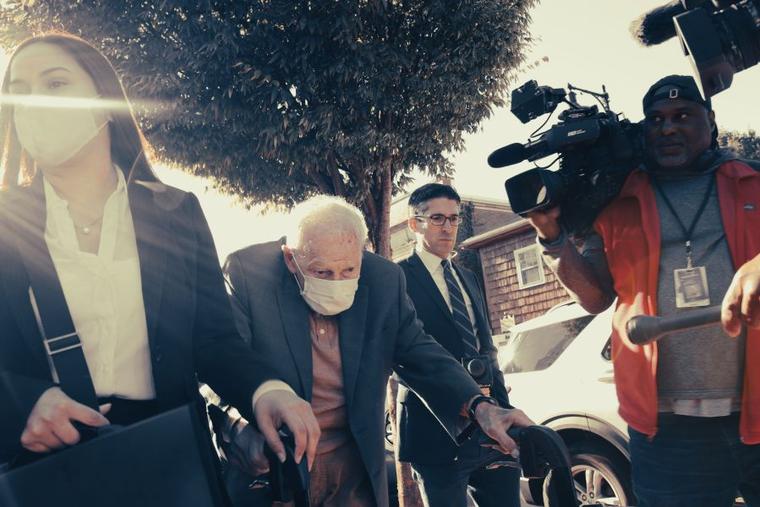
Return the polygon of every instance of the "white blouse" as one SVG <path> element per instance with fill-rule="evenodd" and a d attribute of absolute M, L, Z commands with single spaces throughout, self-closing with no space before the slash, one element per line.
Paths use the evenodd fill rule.
<path fill-rule="evenodd" d="M 123 172 L 117 168 L 118 186 L 105 203 L 98 254 L 93 254 L 80 250 L 73 221 L 68 211 L 68 203 L 61 198 L 45 178 L 44 185 L 47 212 L 45 239 L 58 275 L 73 322 L 82 343 L 84 353 L 97 395 L 101 397 L 116 396 L 129 399 L 142 400 L 156 398 L 151 363 L 136 238 Z"/>

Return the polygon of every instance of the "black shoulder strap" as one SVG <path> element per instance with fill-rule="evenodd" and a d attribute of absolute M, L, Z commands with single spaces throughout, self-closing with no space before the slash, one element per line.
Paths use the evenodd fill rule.
<path fill-rule="evenodd" d="M 53 379 L 67 395 L 79 402 L 97 410 L 98 404 L 94 387 L 82 348 L 82 344 L 74 326 L 57 273 L 44 238 L 45 223 L 44 202 L 44 195 L 34 195 L 40 192 L 18 190 L 26 194 L 24 199 L 12 199 L 16 205 L 11 206 L 6 199 L 2 208 L 2 219 L 7 221 L 18 251 L 28 275 L 29 283 L 28 294 L 48 359 Z"/>

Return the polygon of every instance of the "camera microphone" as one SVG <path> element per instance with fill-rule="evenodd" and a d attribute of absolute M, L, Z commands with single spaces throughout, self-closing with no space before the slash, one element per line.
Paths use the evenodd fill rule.
<path fill-rule="evenodd" d="M 498 149 L 490 154 L 487 160 L 489 165 L 494 168 L 499 168 L 519 163 L 526 159 L 528 155 L 526 147 L 520 143 L 513 143 Z"/>
<path fill-rule="evenodd" d="M 637 345 L 643 345 L 657 340 L 666 334 L 695 328 L 708 326 L 720 323 L 721 317 L 721 306 L 717 305 L 663 317 L 639 315 L 631 318 L 626 324 L 626 331 L 631 342 Z"/>
<path fill-rule="evenodd" d="M 632 22 L 630 26 L 630 31 L 634 38 L 638 40 L 642 45 L 647 46 L 656 45 L 666 41 L 676 35 L 676 29 L 672 18 L 687 11 L 683 6 L 681 0 L 673 0 L 666 4 L 655 8 L 650 11 L 643 14 Z"/>

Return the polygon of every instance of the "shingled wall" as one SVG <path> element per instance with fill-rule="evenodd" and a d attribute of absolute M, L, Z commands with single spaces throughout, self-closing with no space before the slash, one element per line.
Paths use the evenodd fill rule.
<path fill-rule="evenodd" d="M 513 252 L 517 249 L 535 244 L 535 234 L 533 229 L 526 229 L 482 246 L 479 250 L 491 323 L 494 333 L 502 333 L 500 321 L 504 315 L 513 315 L 517 323 L 539 316 L 557 304 L 568 300 L 569 296 L 550 269 L 543 265 L 546 283 L 521 290 L 518 285 L 516 264 Z"/>

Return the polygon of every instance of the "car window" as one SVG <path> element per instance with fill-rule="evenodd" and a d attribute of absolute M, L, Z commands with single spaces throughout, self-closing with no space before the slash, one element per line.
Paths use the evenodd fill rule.
<path fill-rule="evenodd" d="M 506 363 L 502 369 L 506 374 L 540 370 L 545 369 L 552 365 L 560 355 L 593 318 L 591 314 L 573 319 L 523 331 L 518 331 L 515 335 L 510 337 L 504 356 Z"/>

